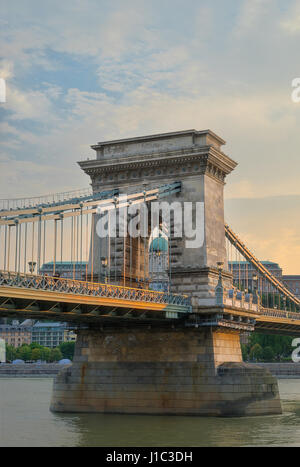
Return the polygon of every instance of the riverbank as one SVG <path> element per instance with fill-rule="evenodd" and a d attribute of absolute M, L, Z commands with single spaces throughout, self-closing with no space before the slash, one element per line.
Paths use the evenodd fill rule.
<path fill-rule="evenodd" d="M 57 364 L 59 363 L 38 364 L 34 363 L 16 364 L 5 364 L 0 364 L 0 377 L 42 377 L 53 377 L 62 369 L 67 365 Z M 287 362 L 285 363 L 256 363 L 256 365 L 263 367 L 269 370 L 273 376 L 279 379 L 300 379 L 300 363 Z"/>
<path fill-rule="evenodd" d="M 256 365 L 260 366 L 270 371 L 272 375 L 279 379 L 300 379 L 300 363 L 286 362 L 284 363 L 256 363 Z"/>
<path fill-rule="evenodd" d="M 53 377 L 61 370 L 66 366 L 61 364 L 55 363 L 35 364 L 37 363 L 14 364 L 10 364 L 0 364 L 0 377 L 20 377 L 24 378 L 29 377 Z"/>

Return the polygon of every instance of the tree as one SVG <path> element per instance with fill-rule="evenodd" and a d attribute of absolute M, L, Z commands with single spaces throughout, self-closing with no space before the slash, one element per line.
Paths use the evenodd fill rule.
<path fill-rule="evenodd" d="M 41 354 L 40 355 L 41 360 L 44 361 L 49 362 L 50 360 L 50 356 L 51 352 L 50 348 L 44 347 L 43 346 L 40 350 Z"/>
<path fill-rule="evenodd" d="M 42 349 L 43 347 L 43 346 L 35 342 L 34 342 L 30 344 L 30 348 L 33 350 L 34 349 Z"/>
<path fill-rule="evenodd" d="M 6 361 L 9 362 L 13 361 L 16 357 L 17 354 L 16 350 L 13 346 L 6 344 Z"/>
<path fill-rule="evenodd" d="M 272 362 L 274 360 L 275 354 L 272 348 L 273 347 L 268 346 L 264 348 L 263 349 L 262 353 L 263 359 L 267 362 Z"/>
<path fill-rule="evenodd" d="M 59 348 L 63 356 L 63 358 L 73 360 L 74 353 L 75 347 L 75 342 L 64 342 L 59 345 Z"/>
<path fill-rule="evenodd" d="M 263 352 L 261 347 L 260 344 L 256 343 L 255 345 L 251 347 L 249 357 L 250 355 L 250 360 L 253 360 L 258 361 L 262 359 Z"/>
<path fill-rule="evenodd" d="M 51 349 L 50 354 L 50 361 L 52 362 L 61 360 L 63 356 L 59 348 L 57 347 L 58 348 Z"/>
<path fill-rule="evenodd" d="M 247 361 L 248 359 L 248 346 L 244 344 L 241 344 L 241 348 L 243 361 Z"/>
<path fill-rule="evenodd" d="M 41 360 L 41 356 L 42 352 L 40 348 L 34 348 L 32 351 L 31 358 L 32 360 L 37 361 L 37 360 Z"/>
<path fill-rule="evenodd" d="M 18 348 L 16 354 L 17 352 L 17 358 L 19 358 L 25 361 L 31 360 L 31 357 L 32 351 L 29 345 L 23 344 L 22 346 Z"/>
<path fill-rule="evenodd" d="M 289 357 L 292 351 L 292 347 L 291 342 L 292 344 L 293 337 L 289 336 L 271 335 L 265 334 L 261 334 L 255 332 L 251 334 L 249 342 L 249 348 L 253 347 L 256 343 L 260 345 L 263 349 L 267 347 L 271 347 L 274 353 L 274 358 L 279 359 L 285 357 Z"/>

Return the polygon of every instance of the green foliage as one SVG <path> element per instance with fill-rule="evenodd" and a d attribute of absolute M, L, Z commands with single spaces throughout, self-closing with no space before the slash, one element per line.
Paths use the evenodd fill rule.
<path fill-rule="evenodd" d="M 272 347 L 268 346 L 264 348 L 263 349 L 262 354 L 263 360 L 267 362 L 271 362 L 274 361 L 275 353 Z"/>
<path fill-rule="evenodd" d="M 288 336 L 272 335 L 257 333 L 253 332 L 250 336 L 248 345 L 242 346 L 243 361 L 254 360 L 258 361 L 262 360 L 266 362 L 279 361 L 291 361 L 292 346 L 291 344 L 294 337 Z M 258 353 L 255 358 L 253 355 L 253 347 L 257 345 L 262 349 L 262 355 Z M 257 349 L 259 347 L 254 347 Z"/>
<path fill-rule="evenodd" d="M 30 344 L 30 348 L 33 350 L 34 349 L 42 349 L 43 347 L 43 346 L 35 342 L 34 342 Z"/>
<path fill-rule="evenodd" d="M 37 361 L 39 360 L 49 362 L 55 362 L 60 360 L 63 358 L 63 354 L 59 347 L 52 349 L 39 345 L 41 344 L 33 343 L 29 345 L 24 344 L 20 347 L 16 348 L 10 345 L 6 345 L 6 359 L 9 363 L 16 359 L 21 359 L 25 361 Z M 68 346 L 69 352 L 70 352 L 71 346 Z"/>
<path fill-rule="evenodd" d="M 41 358 L 41 349 L 37 348 L 34 348 L 32 351 L 31 355 L 31 359 L 35 361 L 39 360 L 43 360 Z"/>
<path fill-rule="evenodd" d="M 6 344 L 6 361 L 8 362 L 12 362 L 15 358 L 16 360 L 16 354 L 17 354 L 16 350 L 13 346 Z"/>
<path fill-rule="evenodd" d="M 73 360 L 74 353 L 75 347 L 75 342 L 64 342 L 59 345 L 59 348 L 62 354 L 63 358 Z"/>
<path fill-rule="evenodd" d="M 248 358 L 248 346 L 244 344 L 241 344 L 241 348 L 243 361 L 246 361 Z"/>
<path fill-rule="evenodd" d="M 293 337 L 288 336 L 270 335 L 257 333 L 253 333 L 250 337 L 249 343 L 250 347 L 257 343 L 263 348 L 267 347 L 271 347 L 274 353 L 274 357 L 278 360 L 282 357 L 287 357 L 291 355 L 292 348 L 291 344 L 293 339 Z"/>
<path fill-rule="evenodd" d="M 50 362 L 55 362 L 61 360 L 63 356 L 59 348 L 53 348 L 55 349 L 51 349 L 50 354 L 50 359 L 49 357 Z"/>
<path fill-rule="evenodd" d="M 48 362 L 50 361 L 51 349 L 46 347 L 43 347 L 40 349 L 41 353 L 41 359 L 42 361 L 46 361 Z"/>
<path fill-rule="evenodd" d="M 249 355 L 250 359 L 250 360 L 255 361 L 260 361 L 262 358 L 263 354 L 263 350 L 260 344 L 256 343 L 251 347 Z"/>
<path fill-rule="evenodd" d="M 31 355 L 32 351 L 29 345 L 23 344 L 21 347 L 17 348 L 17 352 L 16 352 L 18 360 L 19 359 L 23 359 L 21 360 L 27 361 L 31 360 Z"/>

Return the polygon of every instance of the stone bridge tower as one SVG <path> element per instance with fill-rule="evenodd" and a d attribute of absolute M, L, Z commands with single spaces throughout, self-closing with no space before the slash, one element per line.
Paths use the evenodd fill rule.
<path fill-rule="evenodd" d="M 224 224 L 224 201 L 223 196 L 225 177 L 238 165 L 220 150 L 225 141 L 209 130 L 203 131 L 190 130 L 100 143 L 92 146 L 96 153 L 96 159 L 80 162 L 80 167 L 90 176 L 94 192 L 119 188 L 121 193 L 127 194 L 152 188 L 178 181 L 182 181 L 182 191 L 166 201 L 181 203 L 183 209 L 184 203 L 193 203 L 193 218 L 196 218 L 195 203 L 203 203 L 204 211 L 201 215 L 205 223 L 198 228 L 203 229 L 203 245 L 197 248 L 187 248 L 185 226 L 188 222 L 182 216 L 183 228 L 183 238 L 171 238 L 171 248 L 172 292 L 193 294 L 195 304 L 208 305 L 212 302 L 218 280 L 217 262 L 226 263 Z M 93 263 L 96 270 L 101 269 L 99 249 L 95 246 Z M 229 286 L 232 277 L 224 273 L 224 279 Z M 119 270 L 123 268 L 123 264 L 118 264 Z"/>

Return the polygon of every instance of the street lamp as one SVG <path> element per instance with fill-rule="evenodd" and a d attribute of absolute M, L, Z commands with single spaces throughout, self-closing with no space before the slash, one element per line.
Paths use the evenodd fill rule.
<path fill-rule="evenodd" d="M 253 286 L 254 294 L 257 295 L 257 287 L 258 277 L 255 273 L 252 277 Z"/>
<path fill-rule="evenodd" d="M 36 264 L 36 262 L 32 261 L 30 261 L 28 262 L 29 270 L 31 274 L 34 273 L 35 268 Z"/>
<path fill-rule="evenodd" d="M 285 312 L 286 310 L 286 296 L 284 295 L 282 295 L 283 302 L 284 308 Z"/>
<path fill-rule="evenodd" d="M 253 293 L 254 303 L 258 303 L 258 286 L 257 288 L 258 282 L 258 276 L 255 274 L 253 274 L 252 277 L 252 283 Z"/>
<path fill-rule="evenodd" d="M 222 285 L 222 272 L 224 264 L 223 262 L 217 262 L 217 267 L 219 274 L 219 284 Z"/>
<path fill-rule="evenodd" d="M 104 275 L 105 283 L 107 283 L 107 268 L 108 262 L 107 257 L 101 257 L 101 265 L 104 272 Z"/>

